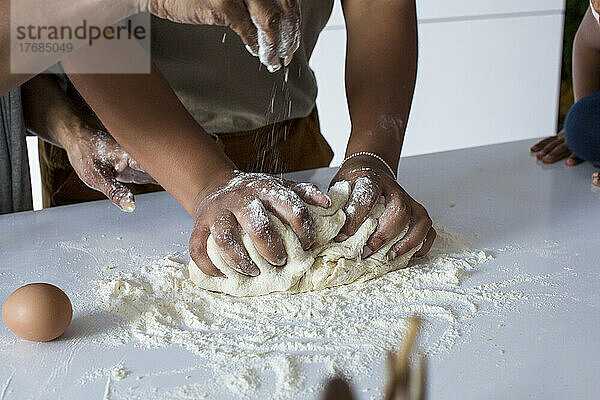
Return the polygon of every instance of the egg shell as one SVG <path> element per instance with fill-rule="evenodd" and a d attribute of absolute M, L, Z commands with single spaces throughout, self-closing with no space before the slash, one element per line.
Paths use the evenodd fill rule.
<path fill-rule="evenodd" d="M 32 341 L 43 342 L 55 339 L 64 333 L 70 324 L 73 313 L 72 305 L 67 295 L 59 288 L 53 285 L 45 283 L 32 283 L 19 288 L 10 295 L 2 306 L 2 318 L 7 327 L 14 333 L 24 339 Z"/>

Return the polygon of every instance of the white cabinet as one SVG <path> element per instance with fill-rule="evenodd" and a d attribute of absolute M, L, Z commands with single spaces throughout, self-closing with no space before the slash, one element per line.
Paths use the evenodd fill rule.
<path fill-rule="evenodd" d="M 418 18 L 425 22 L 427 19 L 462 18 L 472 18 L 490 16 L 502 17 L 507 14 L 546 14 L 556 11 L 562 12 L 564 9 L 564 0 L 450 0 L 417 0 Z"/>
<path fill-rule="evenodd" d="M 428 22 L 438 19 L 471 19 L 489 17 L 505 17 L 514 14 L 526 14 L 541 15 L 563 11 L 565 0 L 450 0 L 416 0 L 418 17 L 421 22 Z M 328 27 L 344 26 L 344 22 L 341 5 L 341 0 L 335 0 L 335 4 L 332 15 L 328 23 Z"/>
<path fill-rule="evenodd" d="M 504 1 L 461 0 L 452 2 L 430 1 L 416 2 L 419 6 L 419 66 L 417 84 L 403 152 L 403 156 L 463 148 L 553 134 L 556 126 L 562 42 L 563 1 L 552 0 Z M 345 32 L 338 3 L 335 12 L 319 40 L 311 61 L 319 84 L 318 105 L 323 132 L 335 151 L 334 165 L 342 160 L 350 125 L 347 109 L 344 87 Z"/>

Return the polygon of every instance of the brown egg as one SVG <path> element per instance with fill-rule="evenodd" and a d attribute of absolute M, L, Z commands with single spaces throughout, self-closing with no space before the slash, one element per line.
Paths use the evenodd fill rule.
<path fill-rule="evenodd" d="M 17 335 L 27 340 L 42 342 L 54 340 L 65 332 L 71 321 L 73 313 L 72 305 L 67 295 L 59 288 L 53 285 L 45 283 L 33 283 L 21 287 L 12 293 L 5 302 L 2 309 L 2 318 L 8 328 Z"/>

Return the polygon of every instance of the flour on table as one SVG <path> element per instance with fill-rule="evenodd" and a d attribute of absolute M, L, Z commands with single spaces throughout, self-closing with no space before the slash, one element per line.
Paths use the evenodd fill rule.
<path fill-rule="evenodd" d="M 79 381 L 78 384 L 84 385 L 88 383 L 96 380 L 102 377 L 111 377 L 116 380 L 122 380 L 129 376 L 131 372 L 121 363 L 120 363 L 110 368 L 100 368 L 96 370 L 86 372 Z"/>
<path fill-rule="evenodd" d="M 421 349 L 428 355 L 447 353 L 469 330 L 469 322 L 481 311 L 514 309 L 515 305 L 529 297 L 518 289 L 519 276 L 513 281 L 492 282 L 474 287 L 464 287 L 464 282 L 473 272 L 482 270 L 492 255 L 483 251 L 470 249 L 463 239 L 437 226 L 438 238 L 428 256 L 411 261 L 408 268 L 393 271 L 372 280 L 296 294 L 277 293 L 249 298 L 231 296 L 199 289 L 189 278 L 187 264 L 174 256 L 162 259 L 129 272 L 114 270 L 104 271 L 105 276 L 97 282 L 97 301 L 100 308 L 120 317 L 123 321 L 103 335 L 101 343 L 116 345 L 132 341 L 145 348 L 160 348 L 174 345 L 183 347 L 199 357 L 197 371 L 204 376 L 207 365 L 215 374 L 215 379 L 205 379 L 177 388 L 157 388 L 155 393 L 141 392 L 135 397 L 132 392 L 118 394 L 124 398 L 184 398 L 184 392 L 213 397 L 217 394 L 230 393 L 234 398 L 255 397 L 266 382 L 274 387 L 271 398 L 316 397 L 321 387 L 305 386 L 303 364 L 317 365 L 324 382 L 328 375 L 342 374 L 357 379 L 385 359 L 386 350 L 397 348 L 407 329 L 406 318 L 416 314 L 426 321 L 420 340 Z M 160 371 L 160 367 L 146 376 L 179 373 L 175 371 Z M 193 368 L 180 373 L 194 374 Z M 374 389 L 373 396 L 382 397 Z"/>
<path fill-rule="evenodd" d="M 238 296 L 255 296 L 278 292 L 296 293 L 338 286 L 355 282 L 363 282 L 383 275 L 388 272 L 406 267 L 410 259 L 419 248 L 412 249 L 405 254 L 397 257 L 392 261 L 388 261 L 386 255 L 388 251 L 407 231 L 407 226 L 400 235 L 366 259 L 361 259 L 360 254 L 367 240 L 377 227 L 378 219 L 385 210 L 385 200 L 380 198 L 366 219 L 354 235 L 343 242 L 337 243 L 333 241 L 347 219 L 343 209 L 350 195 L 350 184 L 346 182 L 337 182 L 328 193 L 332 203 L 328 209 L 307 205 L 316 224 L 316 242 L 310 249 L 305 251 L 291 227 L 283 223 L 273 214 L 269 213 L 269 218 L 281 236 L 288 256 L 287 264 L 283 267 L 273 266 L 257 252 L 249 236 L 242 231 L 242 240 L 249 254 L 260 270 L 260 275 L 256 277 L 245 276 L 230 268 L 220 255 L 220 251 L 211 235 L 207 242 L 207 252 L 214 265 L 227 277 L 213 277 L 204 274 L 192 260 L 189 265 L 190 278 L 201 288 Z"/>

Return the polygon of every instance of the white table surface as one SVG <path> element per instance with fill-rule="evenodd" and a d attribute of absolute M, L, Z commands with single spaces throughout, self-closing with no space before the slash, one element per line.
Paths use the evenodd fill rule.
<path fill-rule="evenodd" d="M 478 234 L 474 246 L 489 251 L 497 257 L 468 281 L 508 279 L 513 272 L 560 277 L 559 284 L 544 289 L 551 295 L 546 306 L 524 303 L 516 310 L 500 316 L 483 313 L 475 317 L 469 333 L 447 353 L 435 355 L 429 359 L 429 394 L 432 399 L 452 398 L 471 399 L 507 398 L 558 399 L 596 399 L 600 389 L 600 194 L 592 190 L 590 177 L 594 170 L 588 163 L 570 169 L 560 164 L 542 168 L 528 153 L 530 141 L 518 142 L 407 158 L 402 160 L 400 179 L 407 191 L 424 203 L 439 224 L 468 235 Z M 97 278 L 102 267 L 108 264 L 126 268 L 176 252 L 185 252 L 192 220 L 168 194 L 158 193 L 138 196 L 136 213 L 126 215 L 106 201 L 10 215 L 0 217 L 0 301 L 21 285 L 35 281 L 52 282 L 68 292 L 91 290 L 91 280 Z M 146 350 L 131 346 L 106 349 L 85 341 L 99 326 L 93 323 L 96 313 L 88 304 L 87 311 L 76 312 L 72 325 L 62 339 L 50 343 L 38 344 L 12 339 L 12 332 L 0 324 L 0 399 L 102 399 L 106 381 L 101 379 L 84 386 L 75 384 L 84 371 L 96 368 L 109 368 L 126 357 L 129 370 L 149 372 L 168 363 L 170 367 L 183 366 L 194 361 L 194 356 L 179 348 Z M 334 170 L 324 169 L 295 174 L 295 178 L 325 185 Z M 380 378 L 375 372 L 371 378 L 363 381 L 358 389 L 380 386 Z M 164 376 L 164 385 L 181 383 L 182 376 Z M 493 251 L 507 246 L 520 249 L 516 252 Z M 126 379 L 119 385 L 140 384 Z M 484 342 L 485 337 L 493 337 L 494 345 Z M 83 304 L 76 304 L 75 309 L 86 309 Z M 506 326 L 498 330 L 499 319 Z M 499 345 L 506 352 L 499 355 Z"/>

